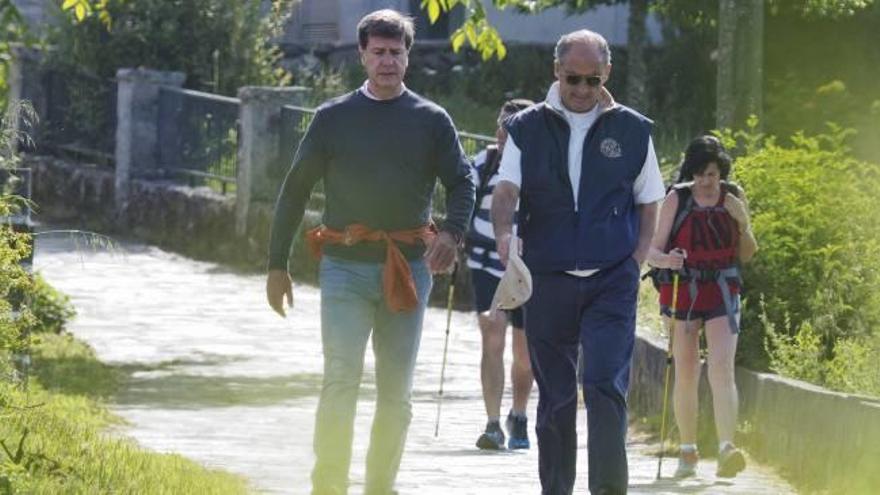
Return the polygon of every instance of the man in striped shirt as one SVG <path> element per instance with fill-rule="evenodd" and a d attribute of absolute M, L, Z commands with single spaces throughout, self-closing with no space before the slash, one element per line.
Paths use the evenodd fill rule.
<path fill-rule="evenodd" d="M 466 240 L 468 257 L 467 264 L 471 271 L 475 307 L 478 313 L 478 321 L 482 336 L 481 381 L 484 402 L 488 419 L 485 431 L 476 442 L 479 449 L 492 450 L 504 449 L 505 435 L 500 426 L 500 407 L 504 388 L 505 374 L 503 358 L 508 320 L 513 325 L 513 360 L 510 371 L 513 391 L 513 404 L 506 421 L 508 440 L 507 446 L 511 449 L 529 449 L 526 411 L 527 401 L 533 385 L 533 380 L 524 331 L 522 307 L 511 311 L 490 311 L 491 301 L 504 270 L 495 247 L 493 228 L 489 214 L 492 198 L 492 191 L 498 180 L 497 171 L 507 134 L 502 125 L 507 118 L 533 104 L 530 100 L 516 99 L 505 102 L 500 111 L 496 133 L 497 146 L 489 146 L 474 157 L 474 169 L 471 175 L 476 183 L 476 208 Z"/>

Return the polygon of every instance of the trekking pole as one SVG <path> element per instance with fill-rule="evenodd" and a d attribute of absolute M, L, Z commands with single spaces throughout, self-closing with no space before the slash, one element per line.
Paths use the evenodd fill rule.
<path fill-rule="evenodd" d="M 443 388 L 445 376 L 445 371 L 447 360 L 447 355 L 454 296 L 456 278 L 459 265 L 456 260 L 452 273 L 448 290 L 447 307 L 447 316 L 443 354 L 439 389 L 438 394 L 438 400 L 434 436 L 437 437 L 439 433 L 440 416 L 443 397 Z"/>
<path fill-rule="evenodd" d="M 668 395 L 670 376 L 670 372 L 673 359 L 673 348 L 674 330 L 675 312 L 677 307 L 677 303 L 679 276 L 678 272 L 673 273 L 671 314 L 670 319 L 668 345 L 665 370 L 664 389 L 662 414 L 661 425 L 661 445 L 656 478 L 661 479 L 661 469 L 665 446 L 666 420 L 668 405 Z"/>

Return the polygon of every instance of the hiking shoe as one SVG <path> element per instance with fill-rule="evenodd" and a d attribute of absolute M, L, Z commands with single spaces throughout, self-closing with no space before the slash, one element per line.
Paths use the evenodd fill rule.
<path fill-rule="evenodd" d="M 741 451 L 732 445 L 727 445 L 720 454 L 719 452 L 716 476 L 724 478 L 730 478 L 734 477 L 745 468 L 745 458 Z"/>
<path fill-rule="evenodd" d="M 682 451 L 680 454 L 677 468 L 673 476 L 676 479 L 682 479 L 692 477 L 696 475 L 696 468 L 699 458 L 696 451 Z"/>
<path fill-rule="evenodd" d="M 528 422 L 526 416 L 515 416 L 510 412 L 506 421 L 506 427 L 509 437 L 508 444 L 508 448 L 512 450 L 517 449 L 530 449 L 530 442 L 528 436 Z"/>
<path fill-rule="evenodd" d="M 479 449 L 486 450 L 504 450 L 505 436 L 498 422 L 496 421 L 491 421 L 487 423 L 485 432 L 477 439 L 476 445 Z"/>

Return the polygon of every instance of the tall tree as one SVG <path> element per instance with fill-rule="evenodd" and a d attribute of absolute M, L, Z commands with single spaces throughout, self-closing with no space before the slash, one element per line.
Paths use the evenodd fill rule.
<path fill-rule="evenodd" d="M 765 0 L 720 0 L 719 5 L 718 34 L 718 53 L 716 101 L 716 127 L 721 128 L 739 128 L 743 126 L 750 115 L 756 115 L 762 122 L 763 96 L 763 52 Z"/>
<path fill-rule="evenodd" d="M 645 59 L 645 48 L 647 44 L 647 35 L 646 22 L 648 7 L 648 0 L 630 0 L 629 5 L 629 12 L 627 46 L 627 67 L 626 90 L 627 101 L 631 106 L 642 110 L 647 108 L 646 85 L 647 75 Z"/>

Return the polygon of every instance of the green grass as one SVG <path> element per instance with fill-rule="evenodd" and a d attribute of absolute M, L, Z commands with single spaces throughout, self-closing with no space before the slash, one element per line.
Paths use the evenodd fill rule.
<path fill-rule="evenodd" d="M 99 399 L 116 391 L 123 372 L 100 363 L 90 348 L 68 336 L 41 335 L 41 341 L 33 350 L 34 364 L 29 390 L 26 394 L 4 380 L 0 385 L 0 440 L 3 448 L 0 452 L 0 493 L 56 494 L 61 493 L 218 494 L 248 493 L 246 481 L 232 474 L 207 469 L 181 456 L 150 452 L 137 446 L 132 440 L 110 434 L 107 427 L 121 424 L 121 420 L 109 412 Z"/>
<path fill-rule="evenodd" d="M 667 336 L 666 330 L 663 326 L 663 322 L 659 312 L 659 298 L 657 290 L 654 287 L 650 278 L 641 281 L 639 291 L 639 297 L 637 309 L 637 319 L 639 327 L 656 335 Z M 647 270 L 646 266 L 643 270 Z"/>
<path fill-rule="evenodd" d="M 81 395 L 97 399 L 109 397 L 116 391 L 122 378 L 122 372 L 97 360 L 92 349 L 68 334 L 57 335 L 53 334 L 40 334 L 39 343 L 32 351 L 33 360 L 32 375 L 47 391 L 70 395 Z"/>

